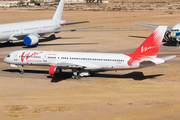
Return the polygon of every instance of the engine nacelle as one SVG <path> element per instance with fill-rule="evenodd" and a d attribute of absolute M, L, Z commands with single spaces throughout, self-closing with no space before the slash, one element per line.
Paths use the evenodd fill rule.
<path fill-rule="evenodd" d="M 58 66 L 51 65 L 49 69 L 49 75 L 51 75 L 53 77 L 56 75 L 61 73 L 62 71 L 63 70 L 57 67 Z"/>
<path fill-rule="evenodd" d="M 172 40 L 171 32 L 168 30 L 167 30 L 164 35 L 164 40 L 167 42 Z"/>
<path fill-rule="evenodd" d="M 39 40 L 37 35 L 31 34 L 27 36 L 25 36 L 23 40 L 25 45 L 30 46 L 28 45 L 33 45 L 37 44 Z"/>

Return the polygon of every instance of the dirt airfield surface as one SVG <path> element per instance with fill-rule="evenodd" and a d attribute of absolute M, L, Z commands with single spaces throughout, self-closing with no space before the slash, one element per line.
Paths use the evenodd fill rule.
<path fill-rule="evenodd" d="M 3 58 L 7 56 L 10 52 L 17 50 L 43 50 L 66 51 L 102 52 L 131 53 L 152 33 L 153 30 L 145 27 L 134 26 L 134 22 L 140 22 L 152 24 L 168 25 L 170 27 L 179 22 L 180 11 L 176 10 L 167 11 L 167 10 L 154 10 L 150 11 L 97 12 L 81 11 L 64 11 L 63 15 L 63 19 L 69 22 L 73 21 L 90 20 L 90 23 L 73 26 L 71 27 L 105 26 L 103 29 L 81 30 L 74 32 L 62 32 L 56 35 L 56 40 L 52 35 L 51 39 L 45 38 L 41 38 L 38 48 L 29 48 L 23 45 L 22 41 L 15 42 L 14 45 L 8 47 L 1 44 L 0 47 L 0 109 L 0 119 L 5 120 L 40 120 L 38 119 L 48 120 L 56 119 L 67 120 L 123 120 L 180 120 L 180 78 L 179 74 L 180 64 L 180 53 L 179 55 L 180 47 L 176 47 L 172 44 L 162 43 L 158 56 L 177 55 L 177 57 L 164 64 L 157 66 L 135 70 L 119 71 L 117 72 L 113 71 L 99 72 L 92 76 L 83 78 L 78 80 L 71 79 L 71 71 L 69 70 L 64 71 L 60 76 L 53 78 L 48 75 L 48 67 L 28 66 L 24 66 L 25 72 L 22 76 L 19 72 L 19 68 L 11 68 L 10 65 L 3 63 Z M 52 17 L 55 11 L 24 11 L 20 10 L 14 11 L 10 10 L 1 10 L 0 23 L 5 23 L 26 21 L 44 19 L 48 19 Z M 61 29 L 71 28 L 68 26 Z"/>

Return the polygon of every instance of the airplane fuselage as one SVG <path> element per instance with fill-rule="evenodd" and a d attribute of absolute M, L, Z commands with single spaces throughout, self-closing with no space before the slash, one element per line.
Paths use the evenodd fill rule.
<path fill-rule="evenodd" d="M 130 67 L 127 63 L 130 59 L 130 57 L 124 54 L 106 53 L 100 53 L 80 52 L 68 52 L 48 51 L 25 51 L 19 50 L 21 51 L 15 51 L 10 54 L 9 53 L 9 57 L 7 57 L 3 60 L 7 63 L 12 63 L 16 65 L 40 65 L 49 66 L 53 65 L 55 66 L 59 63 L 66 63 L 77 64 L 81 66 L 85 66 L 84 70 L 97 70 L 95 69 L 101 70 L 99 69 L 108 70 L 115 70 L 126 69 L 130 69 Z"/>

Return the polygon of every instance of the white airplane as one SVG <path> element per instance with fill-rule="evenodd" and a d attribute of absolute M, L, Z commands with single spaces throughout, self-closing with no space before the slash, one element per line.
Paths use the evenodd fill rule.
<path fill-rule="evenodd" d="M 76 29 L 80 29 L 95 28 L 93 27 L 81 28 L 67 29 L 61 30 L 57 30 L 60 28 L 64 25 L 69 25 L 73 24 L 86 23 L 90 21 L 71 22 L 67 22 L 63 20 L 61 20 L 62 12 L 63 12 L 64 0 L 60 0 L 59 4 L 52 19 L 42 20 L 33 21 L 23 22 L 12 23 L 4 24 L 0 24 L 0 41 L 8 41 L 8 44 L 10 41 L 14 41 L 23 39 L 25 45 L 29 46 L 38 44 L 39 38 L 43 36 L 44 34 L 49 33 L 58 33 L 62 31 L 75 31 Z"/>
<path fill-rule="evenodd" d="M 175 25 L 171 28 L 172 27 L 167 27 L 167 28 L 166 32 L 164 36 L 164 40 L 167 42 L 177 42 L 177 46 L 179 46 L 180 38 L 180 23 L 179 23 Z M 142 23 L 135 23 L 135 25 L 146 26 L 146 27 L 157 28 L 158 26 L 159 25 L 154 25 Z"/>
<path fill-rule="evenodd" d="M 101 53 L 79 52 L 71 52 L 49 51 L 39 51 L 25 50 L 21 50 L 15 51 L 9 54 L 4 60 L 5 63 L 11 64 L 11 67 L 21 67 L 20 72 L 24 73 L 23 69 L 23 65 L 39 65 L 50 66 L 49 70 L 49 74 L 53 77 L 58 74 L 62 72 L 62 69 L 72 69 L 73 74 L 73 78 L 77 79 L 84 76 L 88 76 L 91 69 L 92 70 L 125 70 L 141 68 L 151 66 L 157 65 L 163 63 L 172 58 L 177 57 L 174 55 L 158 58 L 156 57 L 163 39 L 164 34 L 166 30 L 167 26 L 159 26 L 143 43 L 134 53 L 128 54 L 105 53 Z"/>

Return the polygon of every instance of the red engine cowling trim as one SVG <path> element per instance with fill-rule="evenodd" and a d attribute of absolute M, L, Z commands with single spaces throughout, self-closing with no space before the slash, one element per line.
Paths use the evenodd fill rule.
<path fill-rule="evenodd" d="M 49 76 L 50 74 L 53 78 L 55 76 L 55 72 L 54 71 L 56 66 L 52 65 L 51 65 L 49 69 Z"/>

